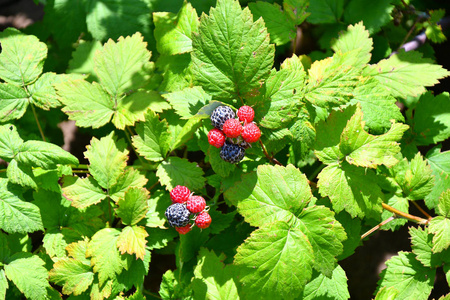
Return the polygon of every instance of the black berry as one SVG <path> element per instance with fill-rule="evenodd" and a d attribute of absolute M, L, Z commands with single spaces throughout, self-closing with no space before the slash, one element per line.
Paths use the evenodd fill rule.
<path fill-rule="evenodd" d="M 224 124 L 228 119 L 232 119 L 236 117 L 236 115 L 232 108 L 231 108 L 227 106 L 218 106 L 212 113 L 210 117 L 213 126 L 218 129 L 222 130 Z"/>
<path fill-rule="evenodd" d="M 243 158 L 245 154 L 245 150 L 242 146 L 235 144 L 226 141 L 220 152 L 220 157 L 225 161 L 232 163 L 236 163 L 240 162 Z"/>
<path fill-rule="evenodd" d="M 189 218 L 191 213 L 189 211 L 186 207 L 186 205 L 179 203 L 175 203 L 171 205 L 166 209 L 165 215 L 171 227 L 182 227 L 186 226 L 189 222 Z"/>

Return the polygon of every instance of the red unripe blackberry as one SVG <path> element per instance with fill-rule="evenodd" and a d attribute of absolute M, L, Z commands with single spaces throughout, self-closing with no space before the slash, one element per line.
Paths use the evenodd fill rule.
<path fill-rule="evenodd" d="M 232 138 L 237 138 L 241 133 L 243 128 L 242 127 L 241 123 L 236 119 L 229 119 L 224 123 L 223 128 L 223 132 L 227 137 Z"/>
<path fill-rule="evenodd" d="M 208 134 L 208 143 L 217 148 L 218 148 L 222 147 L 224 143 L 226 138 L 222 131 L 218 129 L 214 128 L 215 129 L 210 130 Z"/>
<path fill-rule="evenodd" d="M 208 212 L 204 211 L 198 215 L 195 221 L 195 223 L 199 228 L 204 229 L 210 226 L 212 220 Z"/>
<path fill-rule="evenodd" d="M 250 123 L 246 125 L 245 125 L 242 132 L 242 137 L 246 142 L 251 143 L 257 142 L 261 136 L 261 132 L 258 126 L 254 123 Z"/>
<path fill-rule="evenodd" d="M 192 213 L 198 213 L 202 212 L 205 208 L 206 206 L 206 202 L 204 198 L 200 196 L 195 196 L 193 195 L 187 200 L 186 205 L 188 210 Z"/>
<path fill-rule="evenodd" d="M 175 227 L 176 231 L 183 235 L 187 233 L 191 230 L 191 225 L 189 224 L 183 227 Z"/>
<path fill-rule="evenodd" d="M 189 189 L 187 187 L 178 185 L 170 191 L 170 197 L 173 203 L 185 203 L 188 199 L 191 193 Z"/>
<path fill-rule="evenodd" d="M 248 106 L 245 105 L 245 106 L 240 107 L 238 111 L 237 112 L 238 117 L 240 121 L 249 123 L 253 121 L 255 112 L 254 111 L 252 107 Z"/>

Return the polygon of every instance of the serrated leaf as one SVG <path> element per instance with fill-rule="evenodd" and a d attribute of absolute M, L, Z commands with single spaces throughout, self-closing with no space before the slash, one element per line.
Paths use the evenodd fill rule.
<path fill-rule="evenodd" d="M 394 156 L 400 152 L 400 145 L 396 142 L 401 139 L 403 134 L 408 128 L 408 126 L 400 123 L 393 123 L 390 130 L 385 134 L 376 136 L 371 135 L 364 130 L 364 125 L 362 112 L 359 106 L 357 106 L 356 112 L 348 122 L 342 133 L 339 147 L 342 154 L 346 156 L 345 158 L 348 163 L 358 166 L 371 168 L 375 168 L 379 165 L 383 164 L 389 167 L 395 165 L 398 161 Z"/>
<path fill-rule="evenodd" d="M 235 280 L 237 273 L 235 266 L 231 265 L 224 265 L 221 260 L 222 256 L 217 257 L 214 253 L 204 248 L 200 249 L 198 258 L 198 262 L 194 270 L 194 279 L 192 283 L 195 297 L 199 299 L 240 299 L 240 298 Z"/>
<path fill-rule="evenodd" d="M 120 254 L 117 245 L 118 239 L 121 232 L 117 229 L 109 228 L 105 228 L 98 231 L 94 235 L 89 243 L 86 255 L 91 257 L 91 264 L 95 273 L 98 273 L 99 282 L 101 286 L 109 279 L 114 279 L 117 275 L 121 273 L 123 269 L 127 267 L 127 261 L 125 257 Z"/>
<path fill-rule="evenodd" d="M 164 213 L 167 207 L 172 203 L 170 197 L 165 191 L 159 190 L 154 193 L 148 201 L 148 210 L 146 214 L 146 227 L 155 227 L 164 228 L 164 224 L 166 223 L 166 219 Z"/>
<path fill-rule="evenodd" d="M 153 93 L 148 93 L 144 91 L 138 91 L 126 96 L 120 98 L 117 102 L 117 109 L 115 110 L 112 122 L 118 129 L 125 129 L 126 126 L 132 126 L 138 121 L 145 121 L 145 114 L 152 104 L 153 100 L 158 100 Z"/>
<path fill-rule="evenodd" d="M 158 58 L 156 65 L 163 73 L 163 81 L 158 89 L 161 91 L 165 91 L 169 92 L 178 91 L 188 87 L 194 86 L 193 80 L 192 67 L 191 56 L 189 53 L 176 55 L 168 56 L 163 55 Z"/>
<path fill-rule="evenodd" d="M 311 281 L 307 283 L 303 292 L 301 300 L 328 299 L 345 300 L 350 298 L 350 296 L 347 285 L 347 278 L 344 270 L 338 265 L 333 271 L 331 278 L 325 276 L 316 272 L 313 273 L 313 277 Z"/>
<path fill-rule="evenodd" d="M 14 283 L 17 287 L 28 299 L 35 300 L 45 299 L 47 295 L 47 288 L 50 286 L 47 280 L 48 274 L 47 270 L 44 266 L 44 261 L 37 256 L 30 253 L 20 252 L 11 256 L 5 263 L 4 269 L 7 278 Z"/>
<path fill-rule="evenodd" d="M 283 2 L 283 8 L 285 12 L 289 17 L 292 21 L 293 20 L 295 25 L 299 25 L 311 14 L 306 12 L 306 10 L 309 5 L 309 1 L 307 0 L 286 0 L 284 1 Z"/>
<path fill-rule="evenodd" d="M 74 156 L 68 152 L 62 149 L 61 147 L 51 143 L 33 140 L 29 140 L 20 145 L 19 150 L 15 157 L 17 162 L 34 167 L 40 167 L 44 169 L 53 169 L 57 167 L 57 164 L 71 164 L 78 165 L 78 159 Z"/>
<path fill-rule="evenodd" d="M 90 287 L 93 282 L 94 278 L 94 274 L 90 266 L 83 263 L 82 262 L 72 258 L 64 258 L 59 260 L 53 265 L 53 269 L 49 273 L 49 280 L 59 285 L 62 285 L 63 289 L 62 290 L 63 294 L 68 295 L 72 294 L 75 296 L 79 295 L 85 291 Z"/>
<path fill-rule="evenodd" d="M 372 76 L 392 95 L 397 98 L 403 98 L 407 96 L 416 96 L 425 92 L 425 87 L 432 86 L 439 83 L 439 79 L 449 76 L 450 72 L 443 68 L 439 65 L 433 64 L 432 60 L 427 58 L 422 58 L 421 52 L 411 51 L 406 52 L 401 50 L 396 54 L 391 56 L 390 58 L 382 60 L 377 64 L 366 67 L 364 74 Z"/>
<path fill-rule="evenodd" d="M 27 85 L 35 81 L 42 72 L 44 63 L 47 56 L 47 46 L 43 43 L 39 41 L 37 37 L 30 35 L 25 35 L 16 29 L 12 28 L 6 28 L 0 35 L 2 46 L 2 51 L 0 55 L 0 77 L 7 82 L 16 84 L 22 86 Z"/>
<path fill-rule="evenodd" d="M 197 32 L 199 24 L 197 13 L 190 3 L 184 2 L 178 14 L 167 12 L 154 12 L 153 15 L 155 26 L 154 34 L 156 39 L 157 44 L 156 44 L 158 52 L 163 55 L 171 55 L 184 53 L 192 51 L 192 42 L 191 37 L 193 32 Z"/>
<path fill-rule="evenodd" d="M 393 0 L 385 0 L 373 2 L 369 2 L 362 0 L 351 0 L 346 7 L 344 14 L 344 20 L 348 23 L 352 24 L 357 22 L 362 21 L 368 30 L 371 35 L 379 31 L 381 27 L 385 25 L 392 20 L 391 13 L 395 6 L 391 4 Z"/>
<path fill-rule="evenodd" d="M 395 300 L 397 296 L 398 292 L 394 287 L 388 287 L 390 288 L 384 287 L 378 291 L 374 300 Z"/>
<path fill-rule="evenodd" d="M 434 254 L 435 253 L 441 252 L 446 249 L 450 246 L 450 220 L 442 216 L 438 216 L 434 218 L 429 222 L 429 232 L 434 234 L 433 241 L 433 246 L 432 250 Z"/>
<path fill-rule="evenodd" d="M 210 94 L 216 99 L 229 103 L 234 99 L 257 93 L 262 81 L 266 79 L 273 63 L 274 53 L 274 46 L 269 44 L 269 36 L 262 20 L 254 22 L 248 7 L 242 10 L 238 1 L 219 0 L 216 7 L 211 9 L 209 15 L 203 15 L 200 20 L 199 33 L 193 35 L 192 40 L 193 50 L 192 57 L 194 74 L 197 82 Z"/>
<path fill-rule="evenodd" d="M 64 197 L 71 201 L 71 205 L 77 208 L 83 209 L 92 205 L 99 203 L 107 197 L 107 195 L 93 178 L 91 175 L 85 178 L 81 178 L 74 176 L 65 176 L 64 179 L 62 188 Z"/>
<path fill-rule="evenodd" d="M 86 258 L 86 254 L 88 246 L 88 242 L 86 238 L 85 240 L 80 241 L 69 244 L 66 248 L 67 252 L 68 252 L 68 256 L 74 259 L 83 263 L 84 264 L 89 266 L 91 262 L 89 258 Z"/>
<path fill-rule="evenodd" d="M 197 130 L 202 124 L 202 118 L 195 116 L 192 117 L 186 122 L 181 127 L 171 123 L 169 119 L 169 130 L 171 137 L 170 152 L 180 147 L 193 137 L 194 134 Z"/>
<path fill-rule="evenodd" d="M 126 254 L 124 253 L 132 254 L 136 254 L 136 258 L 142 260 L 144 259 L 146 244 L 147 243 L 146 238 L 148 234 L 144 228 L 140 226 L 132 225 L 134 226 L 127 226 L 123 228 L 117 240 L 117 246 L 121 254 Z"/>
<path fill-rule="evenodd" d="M 169 143 L 170 135 L 168 131 L 168 126 L 167 121 L 164 120 L 160 121 L 158 115 L 149 110 L 145 117 L 145 122 L 138 124 L 136 128 L 137 135 L 132 137 L 133 144 L 136 148 L 137 152 L 148 160 L 153 161 L 160 161 L 164 159 L 169 149 Z"/>
<path fill-rule="evenodd" d="M 330 165 L 323 169 L 318 176 L 318 186 L 320 194 L 324 197 L 328 196 L 332 202 L 333 208 L 337 213 L 345 209 L 353 218 L 357 216 L 361 218 L 366 217 L 378 219 L 382 210 L 381 202 L 383 202 L 384 196 L 379 186 L 375 184 L 376 178 L 372 170 L 366 170 L 343 163 L 342 166 L 336 165 Z"/>
<path fill-rule="evenodd" d="M 98 81 L 98 79 L 94 72 L 94 63 L 93 59 L 95 54 L 98 50 L 102 49 L 102 44 L 98 41 L 86 41 L 80 40 L 74 51 L 72 53 L 72 58 L 69 62 L 68 68 L 66 72 L 68 73 L 85 74 L 89 74 L 89 81 Z"/>
<path fill-rule="evenodd" d="M 149 61 L 152 53 L 146 49 L 147 43 L 143 41 L 142 35 L 138 32 L 129 37 L 119 37 L 117 43 L 110 39 L 104 44 L 103 49 L 96 53 L 94 60 L 94 69 L 102 85 L 106 90 L 111 95 L 115 98 L 119 95 L 129 90 L 135 90 L 145 84 L 149 79 L 149 70 L 151 70 L 151 65 Z"/>
<path fill-rule="evenodd" d="M 369 33 L 366 29 L 362 22 L 361 22 L 354 25 L 350 25 L 347 27 L 347 31 L 340 33 L 339 38 L 332 46 L 334 52 L 339 52 L 345 53 L 353 50 L 358 49 L 355 55 L 357 55 L 357 60 L 355 64 L 356 67 L 363 67 L 370 61 L 371 57 L 371 52 L 373 48 L 373 42 L 371 38 L 369 38 Z"/>
<path fill-rule="evenodd" d="M 10 124 L 5 124 L 7 125 L 0 126 L 0 156 L 4 159 L 13 159 L 18 152 L 20 147 L 23 143 L 23 141 L 20 137 L 16 127 Z"/>
<path fill-rule="evenodd" d="M 450 98 L 449 93 L 445 92 L 434 97 L 430 91 L 421 96 L 415 108 L 412 120 L 412 125 L 414 140 L 417 145 L 428 145 L 437 143 L 445 140 L 450 137 Z"/>
<path fill-rule="evenodd" d="M 91 83 L 84 80 L 75 80 L 56 84 L 55 86 L 58 95 L 58 99 L 65 107 L 61 110 L 68 115 L 70 120 L 76 120 L 76 126 L 98 128 L 108 123 L 110 120 L 114 112 L 114 103 L 110 97 L 102 87 L 101 85 L 95 82 Z"/>
<path fill-rule="evenodd" d="M 241 270 L 240 281 L 245 284 L 245 289 L 254 297 L 258 294 L 261 298 L 261 293 L 267 298 L 294 298 L 299 296 L 312 275 L 312 265 L 314 260 L 313 249 L 306 235 L 299 229 L 295 227 L 290 227 L 286 222 L 278 221 L 274 223 L 267 224 L 253 232 L 249 238 L 242 244 L 238 247 L 234 262 Z M 256 268 L 259 272 L 254 272 Z"/>
<path fill-rule="evenodd" d="M 427 228 L 423 228 L 419 227 L 418 228 L 410 227 L 409 231 L 411 238 L 411 243 L 412 251 L 416 256 L 417 260 L 419 260 L 425 267 L 429 267 L 436 268 L 442 264 L 442 258 L 440 253 L 436 254 L 431 251 L 433 246 L 432 241 L 433 235 L 429 233 Z"/>
<path fill-rule="evenodd" d="M 43 227 L 40 210 L 37 206 L 31 203 L 24 201 L 20 191 L 8 185 L 8 180 L 0 177 L 0 228 L 7 233 L 13 233 L 17 232 L 22 233 L 27 233 L 45 229 Z"/>
<path fill-rule="evenodd" d="M 428 157 L 428 162 L 432 170 L 432 174 L 434 175 L 435 179 L 435 184 L 431 192 L 425 197 L 425 201 L 426 205 L 430 208 L 436 208 L 438 205 L 438 200 L 441 194 L 446 190 L 450 188 L 450 151 L 445 151 L 447 152 L 438 153 Z"/>
<path fill-rule="evenodd" d="M 186 186 L 191 190 L 197 190 L 203 188 L 206 180 L 203 176 L 203 170 L 194 162 L 189 162 L 188 160 L 177 157 L 170 157 L 165 161 L 164 161 L 158 166 L 156 174 L 159 179 L 161 184 L 165 186 L 167 190 L 171 190 L 178 185 L 182 185 Z"/>
<path fill-rule="evenodd" d="M 104 137 L 99 140 L 93 136 L 90 145 L 86 146 L 87 150 L 83 155 L 89 160 L 90 164 L 88 168 L 90 173 L 102 188 L 108 189 L 114 185 L 115 185 L 120 175 L 125 169 L 129 151 L 126 148 L 126 143 L 121 139 L 117 141 L 113 131 L 109 135 Z"/>
<path fill-rule="evenodd" d="M 6 291 L 7 291 L 9 286 L 5 273 L 4 269 L 0 270 L 0 297 L 3 299 L 5 299 L 6 295 Z"/>
<path fill-rule="evenodd" d="M 136 225 L 146 215 L 148 208 L 147 204 L 147 200 L 149 196 L 149 192 L 145 188 L 131 187 L 125 191 L 124 198 L 118 201 L 118 207 L 116 210 L 117 215 L 122 219 L 122 223 L 126 225 Z"/>
<path fill-rule="evenodd" d="M 378 282 L 379 288 L 387 287 L 388 288 L 392 287 L 396 289 L 398 293 L 395 299 L 397 300 L 408 299 L 415 299 L 419 300 L 423 299 L 427 299 L 433 287 L 435 275 L 435 270 L 423 266 L 415 257 L 414 253 L 400 251 L 397 256 L 395 256 L 386 262 L 387 268 L 382 272 L 380 281 Z"/>
<path fill-rule="evenodd" d="M 316 24 L 333 23 L 337 23 L 341 17 L 343 12 L 344 4 L 344 0 L 314 0 L 316 1 L 311 1 L 307 11 L 311 15 L 307 19 L 309 23 Z"/>
<path fill-rule="evenodd" d="M 442 193 L 439 199 L 438 210 L 439 214 L 447 218 L 450 216 L 450 189 L 447 189 L 446 191 Z"/>
<path fill-rule="evenodd" d="M 15 160 L 12 160 L 9 164 L 7 170 L 7 177 L 10 182 L 16 184 L 26 187 L 31 187 L 29 188 L 37 189 L 38 187 L 35 176 L 34 177 L 33 171 L 31 166 L 20 164 Z"/>
<path fill-rule="evenodd" d="M 164 98 L 167 99 L 174 109 L 177 114 L 183 119 L 188 119 L 193 116 L 197 114 L 201 108 L 211 101 L 212 97 L 205 92 L 202 87 L 195 86 L 193 87 L 188 87 L 182 90 L 163 95 Z"/>
<path fill-rule="evenodd" d="M 27 108 L 29 103 L 28 96 L 25 90 L 13 84 L 4 83 L 0 83 L 0 122 L 6 122 L 17 119 L 21 118 L 25 112 Z"/>
<path fill-rule="evenodd" d="M 296 25 L 293 20 L 284 13 L 279 5 L 275 3 L 273 4 L 265 2 L 257 2 L 255 3 L 249 3 L 248 5 L 253 15 L 255 21 L 261 17 L 262 17 L 264 21 L 268 31 L 270 35 L 271 42 L 277 45 L 277 46 L 282 45 L 292 40 L 296 37 L 297 31 Z"/>
<path fill-rule="evenodd" d="M 65 238 L 63 233 L 56 230 L 47 230 L 43 239 L 43 247 L 45 248 L 45 252 L 52 258 L 58 257 L 56 258 L 61 258 L 66 256 L 66 252 L 65 249 L 67 245 Z"/>
<path fill-rule="evenodd" d="M 384 221 L 389 218 L 394 217 L 394 219 L 381 227 L 382 230 L 389 230 L 396 231 L 402 226 L 406 224 L 408 220 L 403 218 L 396 218 L 395 214 L 387 210 L 383 210 L 381 216 L 381 220 Z M 408 199 L 394 194 L 394 195 L 385 201 L 386 204 L 402 212 L 409 213 L 409 201 Z M 385 197 L 388 198 L 389 196 Z"/>
<path fill-rule="evenodd" d="M 119 178 L 117 180 L 116 184 L 109 189 L 109 196 L 116 202 L 124 198 L 126 190 L 131 187 L 141 188 L 145 186 L 148 181 L 146 177 L 137 170 L 131 167 L 126 168 L 124 173 L 120 174 Z"/>
<path fill-rule="evenodd" d="M 232 172 L 235 170 L 236 166 L 235 164 L 230 164 L 230 163 L 223 160 L 220 156 L 220 149 L 217 148 L 211 145 L 210 145 L 208 149 L 208 153 L 207 153 L 211 167 L 215 173 L 222 177 L 226 177 Z"/>

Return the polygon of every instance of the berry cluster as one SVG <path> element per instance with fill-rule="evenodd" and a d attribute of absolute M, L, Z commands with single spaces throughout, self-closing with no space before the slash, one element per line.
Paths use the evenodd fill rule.
<path fill-rule="evenodd" d="M 227 106 L 219 106 L 211 114 L 211 120 L 212 124 L 215 128 L 209 131 L 208 136 L 208 141 L 213 147 L 221 148 L 220 157 L 225 161 L 232 163 L 237 163 L 241 161 L 245 154 L 245 149 L 249 147 L 249 144 L 257 142 L 261 136 L 261 132 L 258 126 L 253 122 L 254 116 L 254 110 L 249 106 L 241 106 L 237 112 L 237 119 L 234 110 Z"/>
<path fill-rule="evenodd" d="M 206 202 L 204 198 L 200 196 L 193 195 L 187 187 L 178 185 L 170 191 L 170 197 L 173 204 L 168 207 L 165 213 L 165 215 L 170 225 L 176 229 L 181 234 L 185 234 L 189 232 L 194 225 L 202 229 L 208 228 L 212 221 L 208 212 L 209 208 L 206 206 Z M 194 224 L 190 225 L 190 221 L 193 215 Z"/>

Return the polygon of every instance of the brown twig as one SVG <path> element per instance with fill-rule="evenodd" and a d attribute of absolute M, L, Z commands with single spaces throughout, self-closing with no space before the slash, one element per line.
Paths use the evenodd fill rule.
<path fill-rule="evenodd" d="M 262 148 L 263 152 L 266 157 L 267 158 L 273 163 L 277 165 L 283 166 L 283 164 L 282 164 L 276 159 L 272 156 L 269 155 L 264 145 L 260 139 L 259 142 Z"/>
<path fill-rule="evenodd" d="M 401 211 L 394 208 L 390 206 L 385 203 L 382 203 L 382 206 L 384 209 L 389 211 L 400 217 L 402 217 L 415 222 L 422 225 L 427 225 L 429 222 L 429 220 L 418 217 Z"/>
<path fill-rule="evenodd" d="M 363 239 L 374 232 L 380 228 L 384 225 L 390 222 L 396 218 L 393 216 L 390 217 L 374 227 L 365 233 L 361 236 L 361 240 Z"/>
<path fill-rule="evenodd" d="M 422 209 L 418 203 L 415 202 L 417 201 L 412 201 L 412 202 L 416 207 L 423 215 L 427 217 L 428 220 L 431 220 L 432 218 L 432 216 L 427 213 L 424 209 Z"/>

